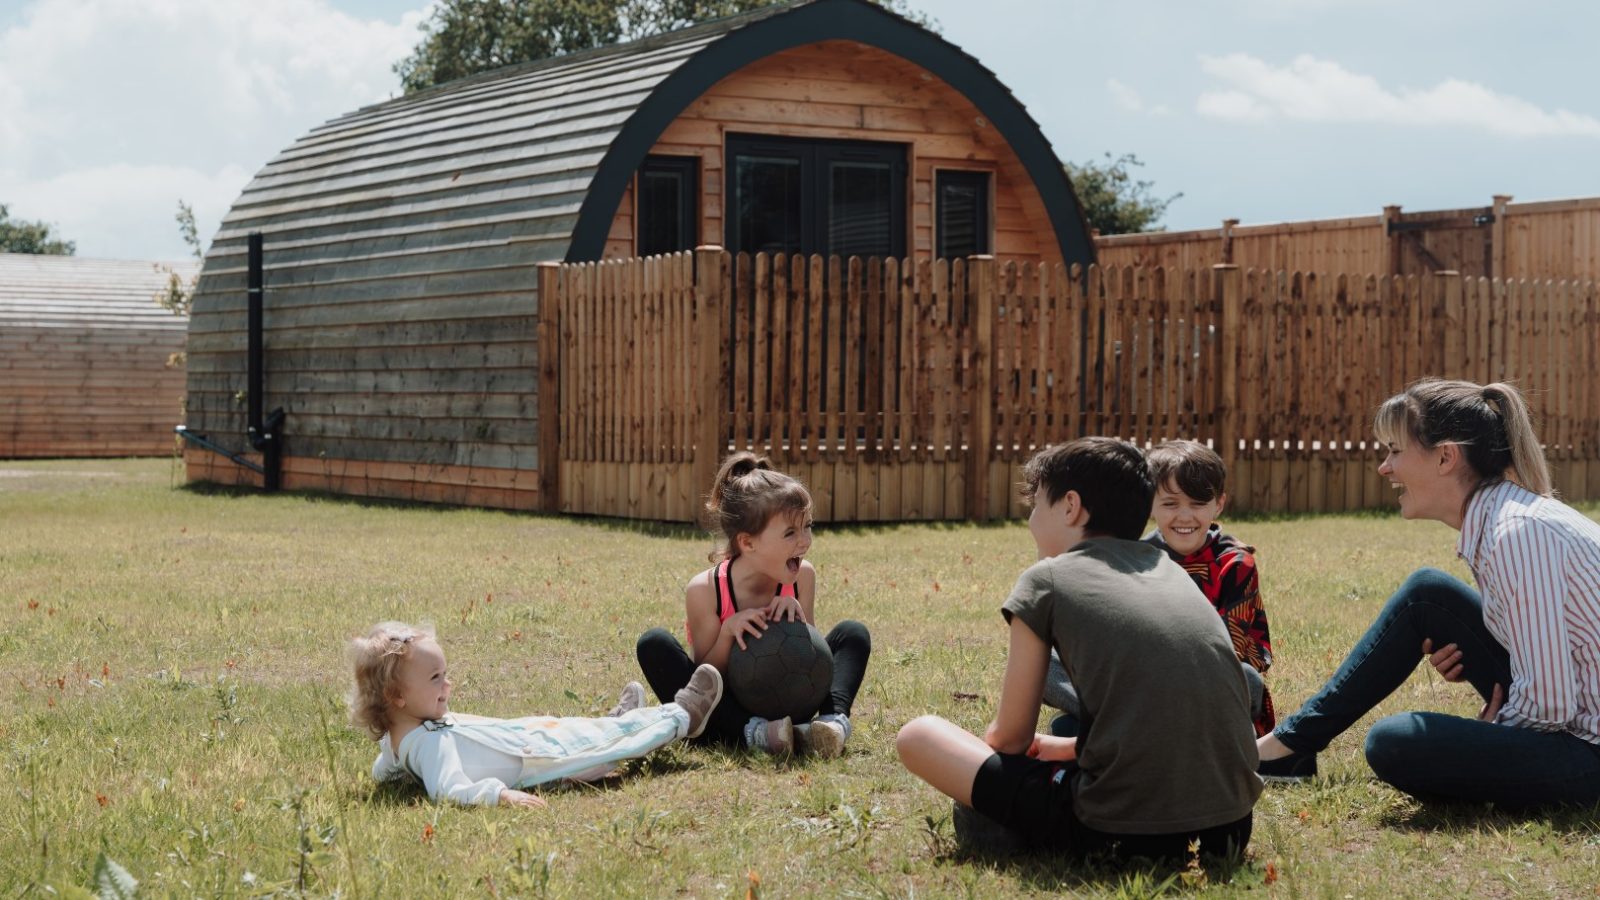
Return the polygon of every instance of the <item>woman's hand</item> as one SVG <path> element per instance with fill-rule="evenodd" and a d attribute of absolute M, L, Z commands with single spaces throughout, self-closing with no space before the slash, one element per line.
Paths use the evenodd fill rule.
<path fill-rule="evenodd" d="M 1503 704 L 1504 698 L 1504 690 L 1500 684 L 1495 684 L 1490 698 L 1485 703 L 1478 717 L 1482 721 L 1494 723 Z"/>
<path fill-rule="evenodd" d="M 1432 647 L 1432 639 L 1424 639 L 1422 646 L 1422 652 L 1444 680 L 1448 682 L 1460 682 L 1464 677 L 1463 653 L 1455 643 L 1446 644 L 1435 652 Z"/>
<path fill-rule="evenodd" d="M 797 597 L 789 596 L 776 596 L 762 611 L 767 621 L 773 622 L 784 621 L 805 621 L 804 612 Z"/>
<path fill-rule="evenodd" d="M 723 633 L 733 638 L 735 642 L 741 650 L 746 649 L 745 637 L 755 638 L 761 636 L 767 626 L 767 609 L 752 609 L 739 612 L 725 620 L 721 627 Z"/>
<path fill-rule="evenodd" d="M 498 798 L 501 805 L 526 807 L 531 808 L 543 808 L 548 805 L 542 797 L 515 789 L 503 789 Z"/>

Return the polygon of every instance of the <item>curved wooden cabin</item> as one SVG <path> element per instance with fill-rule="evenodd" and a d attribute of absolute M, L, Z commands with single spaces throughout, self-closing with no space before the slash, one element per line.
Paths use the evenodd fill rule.
<path fill-rule="evenodd" d="M 247 449 L 245 412 L 237 397 L 246 389 L 245 242 L 249 232 L 265 235 L 264 407 L 283 407 L 283 486 L 517 509 L 539 507 L 538 424 L 544 409 L 539 386 L 537 263 L 658 254 L 714 243 L 739 250 L 901 257 L 994 254 L 1005 260 L 1087 264 L 1094 256 L 1088 232 L 1058 157 L 1025 110 L 988 70 L 944 39 L 864 0 L 798 0 L 653 38 L 488 73 L 357 111 L 315 129 L 273 159 L 250 184 L 223 223 L 206 260 L 190 326 L 188 427 L 229 450 Z M 255 482 L 259 477 L 208 450 L 187 450 L 189 478 Z"/>
<path fill-rule="evenodd" d="M 171 359 L 184 349 L 186 321 L 156 304 L 155 297 L 168 280 L 161 264 L 143 261 L 85 259 L 77 257 L 0 253 L 0 458 L 151 456 L 173 452 L 173 428 L 183 417 L 184 367 Z M 194 265 L 181 263 L 170 266 L 184 278 L 192 276 Z"/>

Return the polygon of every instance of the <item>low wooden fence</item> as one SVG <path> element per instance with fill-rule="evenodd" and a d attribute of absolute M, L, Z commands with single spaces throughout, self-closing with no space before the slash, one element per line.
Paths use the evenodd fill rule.
<path fill-rule="evenodd" d="M 723 454 L 753 448 L 809 484 L 820 521 L 992 518 L 1025 514 L 1015 490 L 1021 464 L 1039 448 L 1084 434 L 1116 435 L 1143 445 L 1177 437 L 1210 442 L 1229 460 L 1234 508 L 1286 512 L 1339 511 L 1393 503 L 1370 432 L 1371 413 L 1384 398 L 1421 375 L 1516 381 L 1530 394 L 1564 496 L 1600 496 L 1600 323 L 1594 282 L 1509 282 L 1442 274 L 1388 278 L 1242 271 L 1233 265 L 1181 270 L 998 264 L 990 257 L 948 261 L 730 255 L 715 247 L 690 254 L 541 268 L 541 398 L 555 398 L 553 414 L 541 415 L 541 492 L 553 510 L 649 519 L 691 520 Z"/>

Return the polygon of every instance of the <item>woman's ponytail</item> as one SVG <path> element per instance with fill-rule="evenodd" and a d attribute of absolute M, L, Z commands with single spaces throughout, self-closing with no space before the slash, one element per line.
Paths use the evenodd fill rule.
<path fill-rule="evenodd" d="M 1552 482 L 1548 465 L 1541 445 L 1533 427 L 1525 399 L 1515 387 L 1501 382 L 1482 387 L 1482 398 L 1498 413 L 1502 421 L 1512 469 L 1516 481 L 1530 491 L 1545 496 L 1552 495 Z"/>

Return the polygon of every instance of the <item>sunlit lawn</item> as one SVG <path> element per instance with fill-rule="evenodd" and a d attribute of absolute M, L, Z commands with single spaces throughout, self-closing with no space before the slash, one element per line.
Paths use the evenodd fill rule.
<path fill-rule="evenodd" d="M 1000 896 L 1030 893 L 1268 892 L 1290 896 L 1593 895 L 1600 884 L 1600 838 L 1592 810 L 1520 817 L 1472 807 L 1423 807 L 1374 782 L 1359 753 L 1365 725 L 1342 737 L 1321 760 L 1325 777 L 1307 786 L 1269 788 L 1258 806 L 1252 857 L 1240 868 L 1123 871 L 1044 860 L 968 858 L 953 849 L 948 805 L 897 765 L 891 741 L 903 721 L 933 711 L 978 729 L 992 713 L 1006 647 L 998 606 L 1033 550 L 1021 524 L 821 529 L 811 556 L 820 572 L 819 621 L 856 617 L 871 626 L 875 646 L 848 756 L 838 761 L 779 763 L 742 754 L 670 748 L 603 786 L 551 791 L 547 810 L 437 808 L 416 790 L 375 789 L 367 778 L 374 745 L 344 724 L 342 641 L 377 619 L 432 620 L 451 656 L 457 709 L 488 714 L 600 712 L 636 673 L 632 642 L 648 626 L 681 627 L 683 582 L 704 565 L 710 539 L 686 529 L 292 495 L 270 496 L 178 489 L 169 460 L 0 463 L 0 663 L 14 702 L 0 722 L 0 893 L 90 885 L 101 852 L 155 895 L 268 893 L 613 896 Z M 1235 533 L 1257 545 L 1278 661 L 1269 678 L 1281 712 L 1293 709 L 1334 667 L 1393 587 L 1414 567 L 1436 564 L 1465 578 L 1448 529 L 1379 515 L 1236 522 Z M 1374 716 L 1419 707 L 1474 714 L 1477 699 L 1420 673 Z"/>

